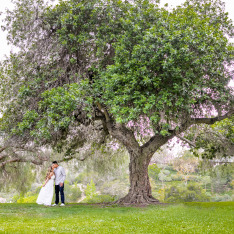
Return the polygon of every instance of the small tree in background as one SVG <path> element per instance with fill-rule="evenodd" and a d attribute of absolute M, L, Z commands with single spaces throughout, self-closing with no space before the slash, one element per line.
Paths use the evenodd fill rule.
<path fill-rule="evenodd" d="M 179 174 L 183 175 L 184 180 L 186 185 L 188 180 L 189 174 L 194 173 L 197 168 L 199 164 L 199 162 L 198 158 L 194 157 L 195 156 L 186 157 L 186 154 L 185 157 L 176 158 L 173 163 L 173 167 Z"/>
<path fill-rule="evenodd" d="M 202 182 L 205 186 L 205 191 L 207 189 L 207 185 L 211 183 L 211 177 L 209 176 L 205 176 L 202 178 Z"/>
<path fill-rule="evenodd" d="M 89 199 L 93 199 L 93 196 L 94 198 L 97 194 L 96 191 L 96 187 L 92 179 L 91 180 L 89 184 L 88 183 L 86 188 L 85 190 L 85 194 L 88 200 Z"/>
<path fill-rule="evenodd" d="M 164 189 L 164 182 L 166 181 L 167 182 L 172 180 L 171 176 L 170 175 L 170 171 L 168 170 L 161 170 L 158 176 L 160 181 L 162 182 L 162 186 Z"/>

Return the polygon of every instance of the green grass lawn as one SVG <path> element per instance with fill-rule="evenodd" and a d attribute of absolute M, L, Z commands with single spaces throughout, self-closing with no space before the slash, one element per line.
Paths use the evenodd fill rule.
<path fill-rule="evenodd" d="M 46 207 L 33 204 L 0 204 L 0 233 L 65 233 L 145 233 L 218 233 L 222 234 L 227 233 L 234 233 L 234 202 L 221 202 L 219 203 L 190 203 L 171 205 L 165 205 L 151 206 L 142 208 L 130 207 L 103 207 L 96 205 L 91 205 L 71 204 L 64 207 Z"/>

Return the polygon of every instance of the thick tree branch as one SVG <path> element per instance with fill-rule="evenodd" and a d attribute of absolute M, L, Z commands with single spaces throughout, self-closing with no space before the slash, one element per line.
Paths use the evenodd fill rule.
<path fill-rule="evenodd" d="M 207 124 L 211 125 L 218 121 L 220 121 L 232 116 L 234 113 L 233 109 L 232 111 L 227 112 L 225 115 L 221 116 L 219 116 L 211 118 L 196 118 L 192 119 L 192 124 Z"/>
<path fill-rule="evenodd" d="M 184 121 L 178 129 L 169 130 L 169 133 L 174 136 L 176 136 L 188 129 L 188 128 L 194 124 L 206 124 L 211 125 L 218 121 L 220 121 L 232 116 L 234 113 L 234 111 L 232 110 L 228 112 L 225 115 L 221 116 L 214 117 L 208 118 L 189 118 Z"/>
<path fill-rule="evenodd" d="M 25 158 L 17 157 L 12 158 L 1 163 L 0 164 L 0 168 L 5 166 L 5 165 L 17 162 L 27 162 L 37 165 L 42 165 L 44 161 L 45 162 L 51 161 L 50 160 L 50 158 L 45 158 L 38 156 L 38 159 L 29 159 Z M 67 157 L 60 160 L 57 161 L 59 162 L 66 162 L 71 160 L 75 158 L 74 157 L 70 156 L 71 157 Z M 12 157 L 9 155 L 4 155 L 4 158 L 2 155 L 0 158 L 1 159 L 8 157 Z M 76 157 L 76 159 L 80 161 L 83 161 L 87 158 L 77 159 Z"/>
<path fill-rule="evenodd" d="M 100 112 L 104 114 L 106 119 L 106 121 L 110 121 L 110 117 L 106 109 L 102 107 L 100 103 L 98 102 L 97 101 L 98 110 L 99 108 Z"/>
<path fill-rule="evenodd" d="M 2 155 L 1 157 L 0 155 L 0 160 L 4 159 L 5 158 L 9 156 L 7 155 Z"/>
<path fill-rule="evenodd" d="M 0 155 L 0 160 L 3 160 L 4 158 L 4 161 L 0 163 L 0 168 L 5 166 L 5 165 L 17 162 L 28 162 L 32 163 L 36 165 L 42 165 L 43 162 L 48 160 L 48 158 L 47 157 L 43 157 L 38 154 L 38 149 L 36 149 L 33 147 L 17 146 L 13 146 L 9 144 L 5 145 L 7 146 L 2 147 L 0 153 L 2 153 L 2 155 Z M 34 155 L 28 156 L 30 155 L 26 156 L 25 153 L 25 152 L 33 153 L 37 153 L 37 157 L 33 156 Z M 6 151 L 9 149 L 9 152 Z M 4 153 L 2 152 L 5 151 Z M 22 152 L 22 156 L 21 154 Z"/>
<path fill-rule="evenodd" d="M 179 136 L 177 135 L 178 138 L 187 143 L 191 146 L 193 147 L 197 147 L 196 146 L 194 143 L 187 139 L 181 136 Z"/>
<path fill-rule="evenodd" d="M 154 135 L 148 142 L 147 142 L 142 146 L 141 146 L 143 154 L 144 154 L 150 157 L 151 156 L 155 153 L 157 149 L 158 149 L 163 145 L 169 140 L 174 137 L 172 135 L 168 136 L 163 136 L 159 134 Z"/>
<path fill-rule="evenodd" d="M 7 150 L 7 146 L 0 148 L 0 153 L 4 151 L 6 148 Z"/>
<path fill-rule="evenodd" d="M 159 134 L 157 134 L 154 136 L 147 142 L 141 147 L 143 151 L 143 154 L 150 155 L 151 155 L 159 148 L 163 145 L 169 140 L 176 136 L 180 138 L 182 138 L 178 135 L 188 129 L 191 125 L 196 124 L 214 124 L 215 122 L 223 120 L 233 115 L 234 111 L 232 110 L 222 116 L 219 116 L 211 118 L 195 118 L 191 119 L 189 118 L 184 121 L 178 129 L 169 130 L 170 135 L 168 136 L 163 136 Z M 185 141 L 194 147 L 196 146 L 191 142 L 188 142 L 188 140 L 184 138 L 182 139 Z"/>
<path fill-rule="evenodd" d="M 110 120 L 111 121 L 106 122 L 106 126 L 110 135 L 116 139 L 127 148 L 128 151 L 141 150 L 140 146 L 135 137 L 134 132 L 126 128 L 123 124 L 119 124 L 114 122 Z"/>
<path fill-rule="evenodd" d="M 18 162 L 30 162 L 36 165 L 42 165 L 43 161 L 30 160 L 26 159 L 18 158 L 14 158 L 9 160 L 8 160 L 1 163 L 0 164 L 0 168 L 5 166 L 7 164 Z"/>

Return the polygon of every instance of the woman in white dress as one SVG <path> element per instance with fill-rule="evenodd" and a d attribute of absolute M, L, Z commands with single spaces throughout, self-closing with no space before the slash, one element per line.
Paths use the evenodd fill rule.
<path fill-rule="evenodd" d="M 54 183 L 55 175 L 53 171 L 54 171 L 54 168 L 50 167 L 47 174 L 45 182 L 43 185 L 43 187 L 41 189 L 36 202 L 38 204 L 42 204 L 47 206 L 51 206 L 54 190 Z"/>

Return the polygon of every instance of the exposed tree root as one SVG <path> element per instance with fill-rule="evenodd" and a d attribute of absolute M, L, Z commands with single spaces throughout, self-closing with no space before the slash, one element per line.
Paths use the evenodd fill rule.
<path fill-rule="evenodd" d="M 121 198 L 118 200 L 114 202 L 116 204 L 129 206 L 130 205 L 142 205 L 144 206 L 152 204 L 160 204 L 159 200 L 155 199 L 152 195 L 142 194 L 127 194 L 125 197 Z"/>

